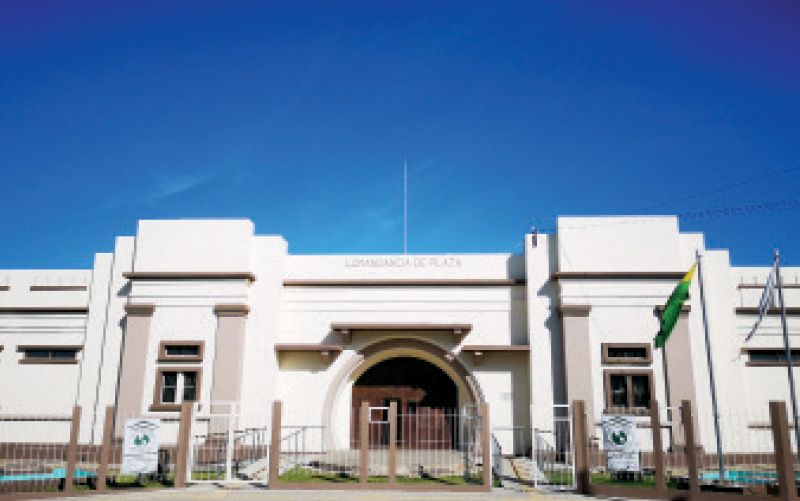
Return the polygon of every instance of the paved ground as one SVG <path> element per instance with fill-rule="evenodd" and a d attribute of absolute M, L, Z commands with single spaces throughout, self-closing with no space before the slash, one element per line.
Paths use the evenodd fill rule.
<path fill-rule="evenodd" d="M 210 485 L 179 490 L 155 491 L 72 498 L 74 500 L 86 499 L 97 500 L 163 500 L 168 501 L 198 499 L 271 500 L 299 501 L 326 500 L 370 500 L 411 501 L 476 499 L 507 500 L 517 500 L 526 499 L 537 500 L 552 499 L 570 501 L 587 498 L 567 493 L 544 493 L 540 492 L 520 493 L 496 488 L 490 493 L 442 493 L 378 491 L 281 491 L 252 488 L 217 488 Z"/>

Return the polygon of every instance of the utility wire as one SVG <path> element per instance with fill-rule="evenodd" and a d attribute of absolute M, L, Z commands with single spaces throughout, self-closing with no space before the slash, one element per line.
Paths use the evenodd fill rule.
<path fill-rule="evenodd" d="M 640 212 L 670 205 L 676 203 L 691 200 L 732 189 L 748 185 L 754 182 L 760 181 L 798 170 L 800 170 L 800 165 L 796 165 L 785 169 L 778 170 L 734 183 L 696 194 L 677 198 L 667 201 L 635 209 L 634 212 Z"/>
<path fill-rule="evenodd" d="M 786 210 L 798 208 L 800 205 L 800 198 L 772 202 L 757 202 L 736 206 L 731 206 L 700 211 L 689 212 L 677 215 L 678 219 L 688 222 L 719 217 L 738 216 L 777 210 Z M 648 220 L 638 219 L 638 220 L 619 222 L 621 221 L 605 220 L 599 223 L 576 226 L 569 226 L 569 229 L 577 229 L 634 224 L 647 224 Z M 556 228 L 551 227 L 547 228 L 537 228 L 537 232 L 545 234 L 555 233 Z"/>

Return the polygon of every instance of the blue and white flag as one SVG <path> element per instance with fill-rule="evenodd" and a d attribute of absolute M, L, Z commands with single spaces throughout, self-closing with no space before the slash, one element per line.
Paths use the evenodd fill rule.
<path fill-rule="evenodd" d="M 767 282 L 762 295 L 759 305 L 759 313 L 753 328 L 745 339 L 745 342 L 748 342 L 756 332 L 772 301 L 776 274 L 776 269 L 778 264 L 777 259 L 767 279 Z"/>

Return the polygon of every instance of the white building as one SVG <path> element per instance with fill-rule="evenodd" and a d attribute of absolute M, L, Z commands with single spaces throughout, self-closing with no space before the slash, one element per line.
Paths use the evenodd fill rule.
<path fill-rule="evenodd" d="M 333 431 L 328 439 L 340 446 L 348 441 L 352 408 L 365 398 L 376 406 L 394 399 L 404 411 L 488 402 L 492 427 L 544 427 L 553 417 L 553 404 L 585 399 L 595 422 L 606 409 L 623 407 L 642 412 L 656 399 L 663 407 L 691 399 L 697 407 L 702 443 L 712 445 L 709 376 L 697 277 L 693 280 L 691 298 L 663 354 L 650 348 L 659 324 L 658 310 L 701 251 L 703 257 L 703 279 L 720 405 L 724 410 L 766 409 L 768 400 L 789 398 L 785 364 L 780 362 L 782 341 L 779 317 L 771 314 L 743 353 L 743 340 L 755 320 L 756 308 L 770 268 L 732 268 L 727 250 L 706 250 L 702 233 L 680 233 L 676 217 L 560 217 L 555 235 L 526 236 L 522 254 L 354 255 L 292 255 L 283 237 L 256 235 L 250 220 L 141 221 L 135 237 L 118 237 L 113 254 L 97 254 L 91 270 L 0 270 L 0 414 L 68 413 L 75 404 L 83 408 L 81 441 L 101 442 L 104 408 L 116 404 L 118 415 L 146 414 L 174 417 L 182 399 L 196 400 L 213 412 L 221 401 L 241 402 L 242 416 L 266 409 L 275 398 L 284 402 L 284 423 L 325 424 Z M 800 268 L 783 268 L 791 337 L 800 335 Z M 24 440 L 25 429 L 6 427 L 0 433 Z"/>

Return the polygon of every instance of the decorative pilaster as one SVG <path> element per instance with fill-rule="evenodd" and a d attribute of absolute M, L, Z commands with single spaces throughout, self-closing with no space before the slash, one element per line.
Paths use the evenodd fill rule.
<path fill-rule="evenodd" d="M 213 382 L 211 390 L 212 412 L 227 413 L 231 407 L 224 405 L 213 405 L 214 402 L 239 402 L 241 398 L 241 390 L 243 374 L 243 360 L 246 324 L 249 307 L 244 304 L 217 304 L 214 310 L 217 317 L 217 328 L 215 338 L 216 350 L 213 369 Z"/>
<path fill-rule="evenodd" d="M 120 436 L 123 432 L 125 419 L 137 416 L 141 413 L 143 400 L 148 347 L 152 320 L 155 308 L 153 304 L 129 304 L 125 306 L 126 315 L 122 357 L 118 392 L 116 428 L 116 435 Z"/>
<path fill-rule="evenodd" d="M 684 304 L 677 322 L 669 338 L 664 347 L 665 367 L 665 378 L 670 406 L 677 407 L 682 401 L 689 401 L 696 406 L 696 396 L 692 357 L 692 347 L 688 321 L 690 306 Z M 674 446 L 681 447 L 685 446 L 685 439 L 682 427 L 673 430 Z M 663 313 L 663 306 L 656 307 L 656 313 L 659 319 Z M 695 425 L 697 424 L 695 415 Z"/>
<path fill-rule="evenodd" d="M 592 379 L 592 373 L 590 333 L 590 326 L 589 319 L 591 311 L 591 305 L 562 305 L 557 309 L 562 319 L 564 370 L 564 384 L 566 391 L 566 402 L 572 402 L 578 400 L 585 402 L 588 422 L 593 423 L 593 403 L 594 389 Z"/>

